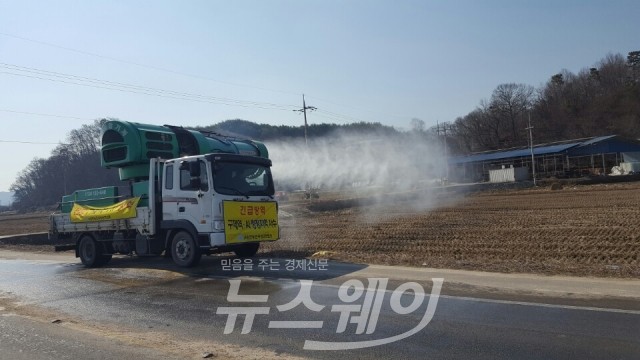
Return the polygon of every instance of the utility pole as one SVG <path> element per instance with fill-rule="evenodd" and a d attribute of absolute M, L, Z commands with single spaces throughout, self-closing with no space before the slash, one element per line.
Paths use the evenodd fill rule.
<path fill-rule="evenodd" d="M 307 114 L 307 110 L 312 111 L 318 110 L 317 109 L 317 108 L 313 106 L 306 106 L 304 94 L 303 95 L 303 105 L 302 109 L 294 110 L 292 111 L 296 111 L 301 112 L 304 114 L 304 129 L 305 145 L 308 146 L 308 129 Z"/>
<path fill-rule="evenodd" d="M 303 108 L 296 110 L 292 111 L 302 112 L 304 115 L 304 127 L 305 149 L 305 156 L 307 157 L 309 156 L 308 151 L 308 129 L 307 114 L 307 110 L 312 111 L 318 110 L 313 106 L 307 106 L 305 100 L 304 94 L 302 95 L 303 101 Z M 312 191 L 310 184 L 307 182 L 304 186 L 309 199 L 311 199 L 313 189 Z"/>
<path fill-rule="evenodd" d="M 446 168 L 446 181 L 450 180 L 449 179 L 449 168 L 448 159 L 447 138 L 447 130 L 452 130 L 451 125 L 447 123 L 446 122 L 442 124 L 442 129 L 441 126 L 438 121 L 437 123 L 437 127 L 436 131 L 438 136 L 442 135 L 444 138 L 444 157 Z"/>
<path fill-rule="evenodd" d="M 531 122 L 530 109 L 528 112 L 528 127 L 525 129 L 529 131 L 530 150 L 531 154 L 532 166 L 532 173 L 534 186 L 536 186 L 536 170 L 534 154 L 533 149 L 533 144 L 532 131 L 533 127 L 531 126 Z"/>
<path fill-rule="evenodd" d="M 63 181 L 63 194 L 67 196 L 67 188 L 66 173 L 68 166 L 69 154 L 68 145 L 64 145 L 60 150 L 60 157 L 63 165 L 61 170 Z"/>

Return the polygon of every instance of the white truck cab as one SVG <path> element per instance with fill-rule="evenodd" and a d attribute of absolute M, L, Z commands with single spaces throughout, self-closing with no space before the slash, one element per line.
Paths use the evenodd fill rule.
<path fill-rule="evenodd" d="M 273 199 L 274 191 L 273 182 L 270 169 L 271 161 L 264 158 L 231 154 L 207 154 L 180 158 L 165 161 L 162 173 L 162 187 L 161 191 L 162 215 L 161 228 L 170 232 L 174 229 L 186 229 L 197 238 L 197 246 L 202 252 L 231 250 L 240 256 L 253 256 L 258 249 L 260 241 L 276 241 L 280 235 L 277 220 L 277 202 Z M 179 244 L 171 245 L 173 259 L 182 257 L 188 259 L 187 249 Z"/>

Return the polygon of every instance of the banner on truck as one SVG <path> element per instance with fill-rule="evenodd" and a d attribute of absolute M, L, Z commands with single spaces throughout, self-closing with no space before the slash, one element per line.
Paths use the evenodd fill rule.
<path fill-rule="evenodd" d="M 70 213 L 70 220 L 75 223 L 123 219 L 137 217 L 136 207 L 141 197 L 136 197 L 134 198 L 128 199 L 106 207 L 99 207 L 87 206 L 74 203 L 74 204 Z"/>
<path fill-rule="evenodd" d="M 277 204 L 274 202 L 247 202 L 223 201 L 224 217 L 225 239 L 227 244 L 231 244 L 247 242 L 268 241 L 279 239 L 279 231 L 277 209 Z"/>

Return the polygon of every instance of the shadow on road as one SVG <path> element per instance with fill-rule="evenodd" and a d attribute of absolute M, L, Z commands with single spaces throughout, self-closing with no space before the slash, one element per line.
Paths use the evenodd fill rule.
<path fill-rule="evenodd" d="M 138 257 L 116 256 L 102 268 L 121 269 L 145 269 L 164 270 L 179 273 L 191 277 L 222 277 L 226 278 L 247 277 L 256 277 L 268 279 L 319 280 L 327 280 L 347 275 L 369 267 L 365 264 L 344 263 L 331 261 L 324 259 L 314 259 L 295 257 L 275 257 L 270 253 L 263 253 L 247 259 L 240 259 L 233 256 L 225 256 L 219 255 L 203 256 L 199 264 L 192 268 L 185 268 L 177 266 L 170 259 L 162 257 Z M 278 256 L 284 253 L 277 253 Z"/>

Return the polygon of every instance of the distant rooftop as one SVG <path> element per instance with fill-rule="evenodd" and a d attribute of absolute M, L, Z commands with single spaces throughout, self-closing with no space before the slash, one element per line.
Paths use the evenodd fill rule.
<path fill-rule="evenodd" d="M 449 164 L 457 164 L 473 162 L 478 162 L 495 160 L 524 157 L 531 155 L 530 147 L 523 147 L 493 151 L 481 152 L 468 155 L 450 157 Z M 534 155 L 544 155 L 564 152 L 572 148 L 577 148 L 592 145 L 609 140 L 618 135 L 603 136 L 570 140 L 536 145 L 533 148 Z"/>

